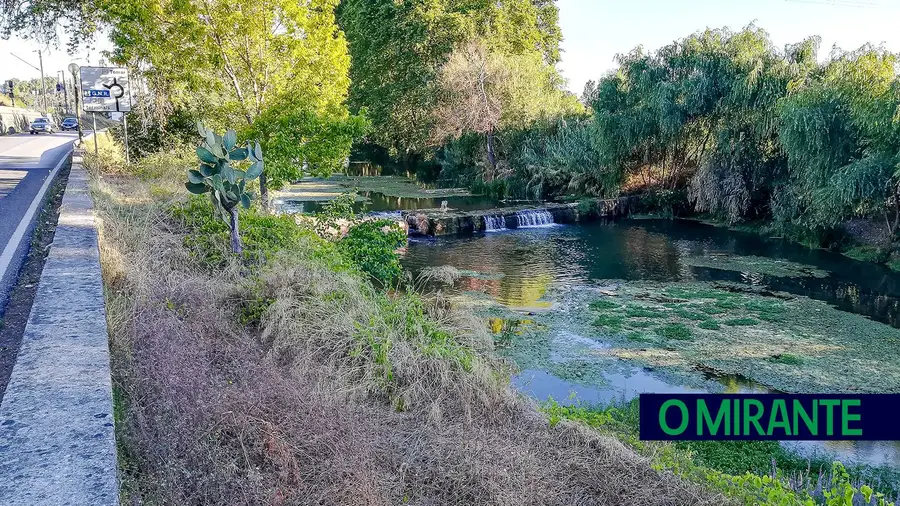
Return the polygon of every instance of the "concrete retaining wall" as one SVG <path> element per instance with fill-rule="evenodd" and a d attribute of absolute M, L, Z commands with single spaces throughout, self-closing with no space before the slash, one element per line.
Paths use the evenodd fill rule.
<path fill-rule="evenodd" d="M 0 408 L 0 504 L 7 506 L 68 505 L 112 506 L 118 504 L 117 467 L 109 355 L 103 287 L 99 260 L 98 237 L 86 173 L 77 150 L 60 210 L 59 221 L 24 334 L 21 349 Z"/>
<path fill-rule="evenodd" d="M 553 216 L 555 223 L 572 223 L 624 217 L 629 214 L 633 197 L 623 197 L 615 199 L 592 199 L 577 203 L 550 203 L 542 205 L 529 205 L 474 211 L 445 211 L 434 209 L 410 211 L 401 213 L 409 228 L 410 232 L 433 236 L 464 235 L 486 231 L 486 216 L 501 217 L 505 220 L 507 228 L 515 228 L 517 223 L 516 212 L 533 210 L 545 210 Z"/>

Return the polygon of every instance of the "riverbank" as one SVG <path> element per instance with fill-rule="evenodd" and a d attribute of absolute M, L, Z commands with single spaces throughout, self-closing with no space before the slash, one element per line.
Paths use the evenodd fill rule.
<path fill-rule="evenodd" d="M 616 441 L 571 424 L 550 425 L 545 415 L 509 388 L 509 366 L 493 352 L 494 344 L 483 322 L 452 308 L 445 300 L 376 289 L 342 248 L 298 226 L 291 217 L 245 213 L 241 221 L 247 253 L 242 260 L 225 253 L 227 233 L 203 200 L 188 200 L 181 186 L 185 168 L 162 154 L 125 167 L 111 145 L 92 166 L 92 190 L 102 222 L 101 248 L 110 332 L 123 503 L 210 504 L 615 504 L 722 504 L 726 500 L 713 491 L 652 467 L 650 460 Z"/>
<path fill-rule="evenodd" d="M 738 232 L 752 233 L 763 237 L 786 240 L 813 249 L 821 249 L 836 252 L 854 260 L 884 265 L 894 271 L 900 272 L 900 255 L 895 250 L 895 244 L 881 234 L 871 231 L 874 227 L 866 220 L 856 220 L 845 225 L 855 232 L 844 232 L 841 239 L 823 245 L 820 237 L 800 231 L 794 234 L 788 234 L 781 230 L 776 229 L 772 223 L 763 221 L 734 224 L 706 215 L 673 217 L 670 213 L 645 213 L 633 215 L 633 219 L 675 219 L 693 221 Z"/>
<path fill-rule="evenodd" d="M 430 272 L 449 283 L 436 288 L 490 320 L 499 351 L 520 367 L 513 384 L 522 392 L 542 402 L 552 399 L 570 409 L 605 412 L 610 405 L 619 410 L 640 392 L 897 392 L 900 367 L 894 352 L 900 331 L 880 321 L 894 323 L 898 276 L 877 267 L 857 264 L 832 254 L 695 223 L 666 220 L 624 220 L 619 222 L 495 232 L 472 237 L 413 241 L 403 261 L 412 272 Z M 687 448 L 698 456 L 688 468 L 703 467 L 733 476 L 749 472 L 762 476 L 783 469 L 790 488 L 807 494 L 810 483 L 830 482 L 833 459 L 842 461 L 855 486 L 865 483 L 896 498 L 900 447 L 890 442 L 802 445 L 710 443 L 701 448 Z M 805 485 L 792 482 L 799 468 L 807 469 Z"/>

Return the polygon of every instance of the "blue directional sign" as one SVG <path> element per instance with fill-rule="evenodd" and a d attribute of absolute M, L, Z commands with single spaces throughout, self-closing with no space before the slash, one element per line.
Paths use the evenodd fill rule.
<path fill-rule="evenodd" d="M 91 89 L 93 90 L 89 90 L 89 97 L 110 97 L 110 90 L 106 89 L 107 90 L 101 90 Z"/>

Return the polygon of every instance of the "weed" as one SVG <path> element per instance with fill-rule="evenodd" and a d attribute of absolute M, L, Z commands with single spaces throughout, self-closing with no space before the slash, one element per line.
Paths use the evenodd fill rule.
<path fill-rule="evenodd" d="M 625 311 L 625 316 L 632 318 L 665 318 L 668 313 L 661 311 L 650 308 L 634 305 L 629 305 Z"/>
<path fill-rule="evenodd" d="M 601 314 L 593 321 L 593 325 L 611 330 L 621 330 L 625 321 L 625 317 L 620 315 Z"/>
<path fill-rule="evenodd" d="M 795 355 L 789 354 L 780 354 L 770 357 L 769 360 L 770 362 L 791 365 L 802 365 L 804 361 L 801 357 Z"/>
<path fill-rule="evenodd" d="M 701 321 L 707 320 L 710 318 L 707 314 L 703 314 L 689 311 L 685 309 L 679 308 L 674 311 L 676 315 L 682 318 L 690 320 Z"/>
<path fill-rule="evenodd" d="M 638 342 L 653 342 L 653 338 L 647 334 L 642 332 L 631 332 L 626 335 L 626 337 L 629 341 Z"/>
<path fill-rule="evenodd" d="M 693 340 L 693 333 L 690 328 L 680 323 L 669 324 L 656 328 L 655 331 L 658 335 L 667 339 L 682 340 Z"/>
<path fill-rule="evenodd" d="M 619 309 L 620 305 L 610 300 L 606 299 L 600 299 L 589 304 L 589 307 L 594 310 L 600 310 Z"/>
<path fill-rule="evenodd" d="M 708 330 L 718 330 L 721 328 L 718 322 L 712 319 L 707 319 L 697 324 L 697 328 Z"/>
<path fill-rule="evenodd" d="M 743 318 L 736 318 L 725 320 L 723 323 L 728 326 L 753 326 L 757 325 L 761 322 L 752 318 L 745 317 Z"/>

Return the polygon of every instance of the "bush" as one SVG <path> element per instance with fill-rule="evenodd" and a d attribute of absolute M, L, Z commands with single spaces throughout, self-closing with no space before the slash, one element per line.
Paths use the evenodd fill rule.
<path fill-rule="evenodd" d="M 396 222 L 389 220 L 377 220 L 373 221 L 365 221 L 351 228 L 346 237 L 337 243 L 339 251 L 350 261 L 377 283 L 383 286 L 388 286 L 397 282 L 402 274 L 402 268 L 396 251 L 406 244 L 406 235 Z"/>

